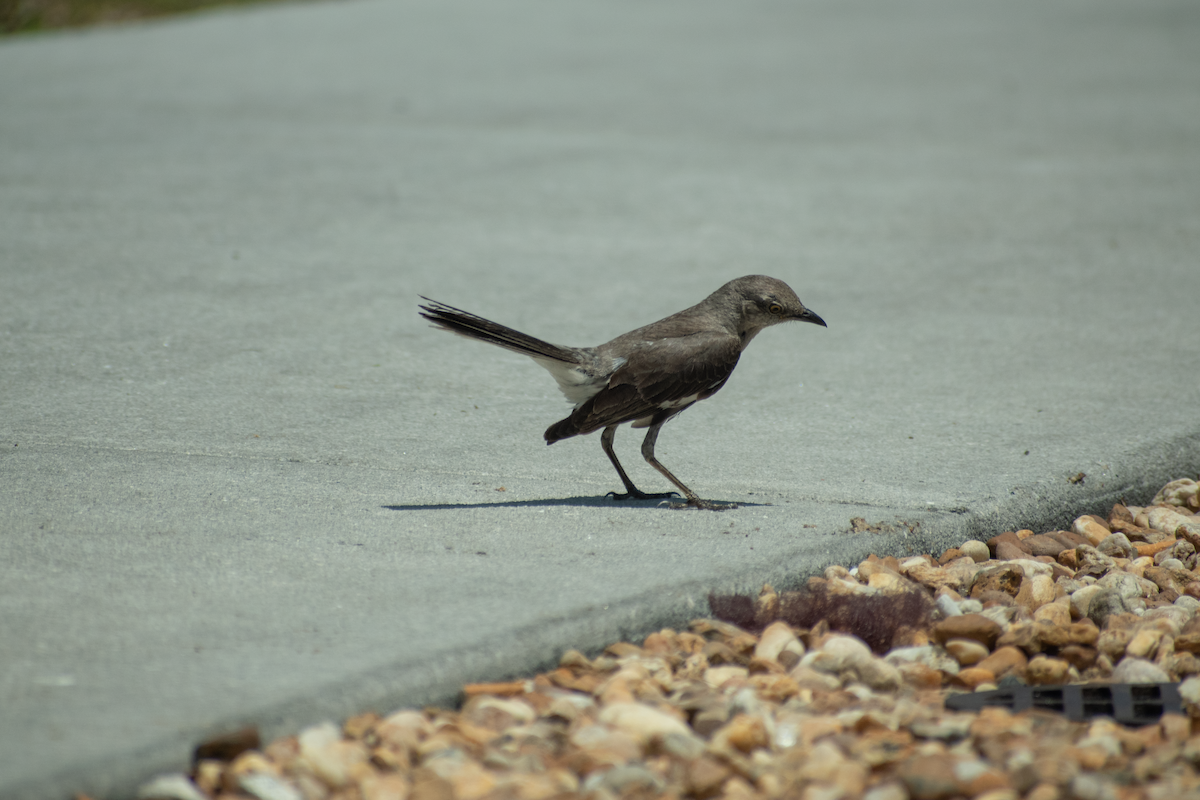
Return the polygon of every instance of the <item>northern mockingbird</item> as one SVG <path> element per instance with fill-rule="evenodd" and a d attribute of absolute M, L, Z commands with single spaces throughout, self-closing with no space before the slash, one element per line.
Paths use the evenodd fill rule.
<path fill-rule="evenodd" d="M 574 409 L 568 417 L 550 426 L 543 435 L 548 443 L 602 429 L 601 445 L 627 490 L 624 494 L 610 493 L 616 500 L 671 497 L 675 492 L 648 494 L 636 488 L 616 457 L 612 443 L 618 425 L 628 422 L 635 428 L 649 428 L 640 450 L 645 460 L 681 490 L 687 499 L 687 506 L 711 509 L 727 507 L 702 500 L 655 458 L 654 449 L 661 425 L 697 402 L 713 395 L 725 384 L 750 341 L 764 328 L 789 320 L 827 325 L 819 316 L 805 307 L 790 287 L 778 279 L 753 274 L 731 281 L 694 306 L 590 349 L 554 345 L 483 318 L 422 296 L 421 315 L 443 329 L 527 355 L 550 372 Z"/>

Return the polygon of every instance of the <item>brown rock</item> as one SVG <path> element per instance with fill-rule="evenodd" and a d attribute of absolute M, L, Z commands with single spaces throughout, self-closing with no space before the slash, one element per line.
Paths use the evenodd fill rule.
<path fill-rule="evenodd" d="M 1147 566 L 1144 571 L 1144 577 L 1152 581 L 1162 590 L 1173 590 L 1178 593 L 1181 592 L 1181 588 L 1176 581 L 1171 571 L 1157 566 Z"/>
<path fill-rule="evenodd" d="M 943 552 L 938 561 L 939 565 L 944 565 L 963 556 L 963 554 L 959 548 L 949 548 Z"/>
<path fill-rule="evenodd" d="M 951 677 L 951 684 L 964 687 L 973 690 L 981 685 L 994 683 L 997 677 L 989 670 L 976 667 L 969 667 L 959 671 L 957 674 Z"/>
<path fill-rule="evenodd" d="M 715 747 L 719 742 L 726 742 L 733 747 L 747 754 L 757 748 L 763 748 L 768 746 L 769 740 L 763 720 L 759 716 L 746 714 L 738 714 L 723 728 L 716 733 L 713 738 Z"/>
<path fill-rule="evenodd" d="M 971 597 L 978 599 L 980 595 L 987 591 L 999 591 L 1015 597 L 1019 591 L 1024 574 L 1020 569 L 1010 565 L 1001 565 L 982 570 L 978 573 L 970 591 Z"/>
<path fill-rule="evenodd" d="M 998 648 L 1011 646 L 1016 647 L 1031 655 L 1041 652 L 1043 648 L 1038 636 L 1038 630 L 1032 621 L 1014 623 L 999 637 L 996 644 Z"/>
<path fill-rule="evenodd" d="M 1098 627 L 1089 619 L 1085 618 L 1071 624 L 1068 630 L 1068 638 L 1070 643 L 1087 646 L 1091 646 L 1095 644 L 1100 633 Z"/>
<path fill-rule="evenodd" d="M 1051 575 L 1033 575 L 1022 580 L 1020 588 L 1015 598 L 1017 604 L 1031 613 L 1045 604 L 1053 602 L 1056 597 L 1055 586 Z"/>
<path fill-rule="evenodd" d="M 1034 612 L 1033 617 L 1035 621 L 1043 621 L 1066 628 L 1070 626 L 1071 622 L 1069 606 L 1060 602 L 1054 602 L 1043 605 Z"/>
<path fill-rule="evenodd" d="M 1082 672 L 1094 664 L 1098 654 L 1097 648 L 1074 644 L 1070 644 L 1060 649 L 1058 655 L 1077 670 Z"/>
<path fill-rule="evenodd" d="M 934 690 L 941 687 L 943 679 L 943 673 L 925 664 L 918 662 L 907 662 L 896 665 L 905 683 L 919 690 Z"/>
<path fill-rule="evenodd" d="M 1049 620 L 1040 619 L 1033 622 L 1036 637 L 1039 643 L 1045 648 L 1057 648 L 1068 644 L 1070 640 L 1070 633 L 1069 626 L 1057 624 Z"/>
<path fill-rule="evenodd" d="M 998 558 L 1000 558 L 997 549 L 1000 543 L 1007 542 L 1013 545 L 1027 554 L 1031 554 L 1031 551 L 1026 548 L 1022 540 L 1017 536 L 1015 532 L 1005 532 L 988 540 L 987 544 L 992 553 Z"/>
<path fill-rule="evenodd" d="M 1011 672 L 1022 673 L 1028 662 L 1024 652 L 1015 647 L 1007 646 L 998 648 L 987 658 L 975 665 L 976 668 L 989 670 L 998 680 Z"/>
<path fill-rule="evenodd" d="M 959 791 L 953 768 L 954 761 L 946 756 L 928 755 L 909 757 L 897 766 L 896 775 L 904 784 L 912 800 L 942 800 L 956 795 Z"/>
<path fill-rule="evenodd" d="M 1176 651 L 1188 652 L 1195 654 L 1200 653 L 1200 632 L 1190 632 L 1188 633 L 1182 633 L 1175 638 L 1174 645 Z"/>
<path fill-rule="evenodd" d="M 1097 649 L 1108 657 L 1115 665 L 1124 655 L 1126 647 L 1134 634 L 1127 628 L 1110 628 L 1100 633 L 1096 643 Z"/>
<path fill-rule="evenodd" d="M 989 655 L 988 646 L 974 639 L 956 638 L 947 640 L 944 645 L 947 652 L 962 666 L 970 666 L 981 661 Z"/>
<path fill-rule="evenodd" d="M 1073 570 L 1077 569 L 1078 565 L 1078 556 L 1075 550 L 1062 550 L 1057 557 L 1058 563 L 1067 568 Z"/>
<path fill-rule="evenodd" d="M 1133 516 L 1127 507 L 1122 504 L 1115 504 L 1110 512 L 1109 519 L 1110 524 L 1115 521 L 1121 521 L 1129 523 L 1133 523 Z"/>
<path fill-rule="evenodd" d="M 1062 684 L 1067 682 L 1070 664 L 1063 659 L 1040 656 L 1034 658 L 1028 662 L 1025 671 L 1026 680 L 1031 684 L 1044 685 Z"/>
<path fill-rule="evenodd" d="M 1107 522 L 1101 522 L 1097 517 L 1086 515 L 1076 519 L 1072 526 L 1072 531 L 1085 537 L 1091 546 L 1096 547 L 1113 532 L 1107 526 Z"/>
<path fill-rule="evenodd" d="M 995 559 L 1002 561 L 1016 560 L 1026 558 L 1030 555 L 1030 552 L 1018 545 L 1008 541 L 1001 541 L 996 544 L 995 551 Z"/>
<path fill-rule="evenodd" d="M 976 641 L 990 649 L 1004 630 L 999 624 L 980 614 L 965 614 L 955 617 L 950 617 L 937 623 L 934 627 L 934 640 L 940 644 L 944 644 L 951 639 L 968 639 Z"/>
<path fill-rule="evenodd" d="M 708 798 L 719 794 L 724 784 L 734 772 L 722 762 L 708 756 L 702 756 L 688 763 L 685 773 L 684 784 L 688 795 L 699 798 Z"/>
<path fill-rule="evenodd" d="M 1073 549 L 1073 545 L 1067 545 L 1047 534 L 1030 536 L 1024 543 L 1030 548 L 1030 552 L 1036 556 L 1050 556 L 1055 557 L 1065 549 L 1069 548 Z"/>
<path fill-rule="evenodd" d="M 1045 535 L 1058 541 L 1070 548 L 1075 548 L 1082 544 L 1090 544 L 1087 538 L 1077 533 L 1070 531 L 1059 530 L 1050 532 Z"/>

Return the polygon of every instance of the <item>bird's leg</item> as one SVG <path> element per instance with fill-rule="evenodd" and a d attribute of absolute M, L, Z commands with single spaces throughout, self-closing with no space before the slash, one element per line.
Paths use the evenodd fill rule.
<path fill-rule="evenodd" d="M 648 494 L 638 490 L 629 478 L 616 457 L 613 447 L 613 442 L 617 425 L 612 425 L 605 428 L 601 436 L 601 443 L 604 451 L 617 471 L 627 491 L 623 495 L 611 491 L 608 496 L 612 496 L 615 500 L 636 499 L 659 499 L 668 498 L 678 495 L 674 492 Z"/>
<path fill-rule="evenodd" d="M 702 499 L 678 479 L 663 465 L 655 458 L 654 448 L 659 431 L 664 423 L 682 409 L 669 412 L 661 412 L 654 417 L 642 445 L 641 451 L 644 458 L 648 463 L 660 472 L 683 492 L 687 499 L 687 504 L 671 504 L 671 508 L 681 508 L 692 507 L 702 509 L 719 511 L 737 507 L 736 504 L 720 504 Z"/>

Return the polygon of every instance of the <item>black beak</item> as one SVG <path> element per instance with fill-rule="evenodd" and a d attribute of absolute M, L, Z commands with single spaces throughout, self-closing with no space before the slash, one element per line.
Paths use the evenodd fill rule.
<path fill-rule="evenodd" d="M 827 328 L 827 325 L 823 319 L 814 312 L 806 308 L 802 313 L 794 318 L 799 321 L 813 323 Z"/>

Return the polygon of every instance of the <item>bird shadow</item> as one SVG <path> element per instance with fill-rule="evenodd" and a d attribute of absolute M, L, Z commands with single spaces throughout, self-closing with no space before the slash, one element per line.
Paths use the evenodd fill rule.
<path fill-rule="evenodd" d="M 641 508 L 648 509 L 662 508 L 669 509 L 668 502 L 681 502 L 657 499 L 616 501 L 606 495 L 602 496 L 580 496 L 561 498 L 549 498 L 534 500 L 520 500 L 493 502 L 465 503 L 439 503 L 383 505 L 383 509 L 397 511 L 455 510 L 494 508 L 567 507 Z M 712 501 L 726 507 L 717 510 L 731 510 L 740 507 L 757 507 L 770 504 L 740 502 Z"/>

